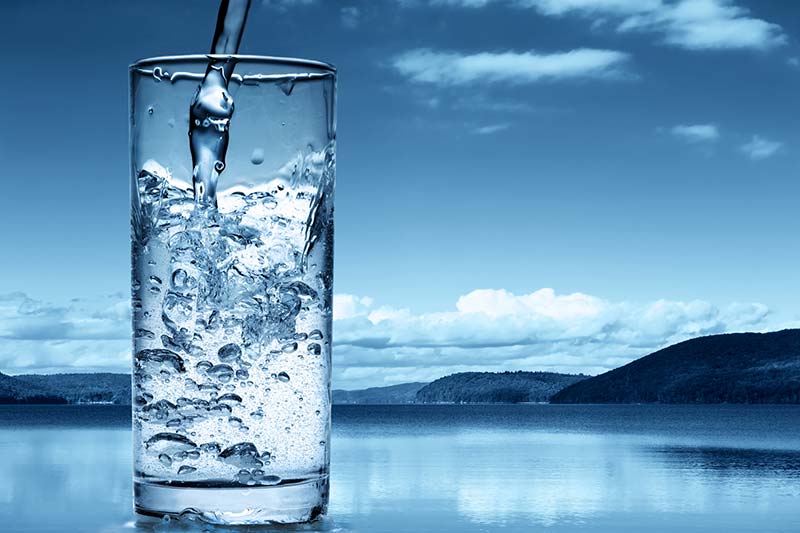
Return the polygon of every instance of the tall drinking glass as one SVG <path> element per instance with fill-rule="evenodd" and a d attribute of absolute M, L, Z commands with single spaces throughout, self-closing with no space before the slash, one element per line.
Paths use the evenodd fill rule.
<path fill-rule="evenodd" d="M 189 512 L 213 523 L 240 524 L 305 522 L 325 512 L 328 496 L 332 285 L 333 203 L 335 173 L 335 69 L 329 65 L 313 61 L 249 56 L 230 56 L 237 62 L 228 88 L 235 104 L 224 171 L 220 173 L 214 198 L 204 191 L 204 201 L 195 200 L 189 142 L 189 107 L 208 66 L 209 56 L 178 56 L 141 60 L 130 67 L 130 115 L 132 234 L 134 484 L 136 512 L 153 517 Z"/>

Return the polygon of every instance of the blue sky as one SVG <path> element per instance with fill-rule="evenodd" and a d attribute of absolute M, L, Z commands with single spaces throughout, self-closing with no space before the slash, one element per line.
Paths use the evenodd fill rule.
<path fill-rule="evenodd" d="M 336 386 L 353 387 L 430 379 L 459 370 L 542 369 L 597 373 L 674 341 L 704 333 L 771 329 L 798 324 L 798 183 L 800 64 L 800 6 L 788 1 L 658 0 L 426 0 L 341 1 L 255 1 L 241 47 L 244 53 L 299 56 L 330 61 L 340 69 L 336 218 Z M 126 300 L 129 275 L 127 113 L 127 64 L 140 57 L 207 51 L 214 24 L 217 2 L 94 2 L 90 4 L 33 0 L 0 4 L 5 48 L 14 54 L 14 85 L 4 88 L 4 123 L 0 136 L 5 192 L 0 197 L 0 371 L 126 370 L 128 357 Z"/>

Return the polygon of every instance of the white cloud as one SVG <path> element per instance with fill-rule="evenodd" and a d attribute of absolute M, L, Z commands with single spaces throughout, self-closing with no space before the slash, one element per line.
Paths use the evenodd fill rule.
<path fill-rule="evenodd" d="M 263 5 L 269 7 L 286 8 L 299 5 L 311 5 L 317 2 L 314 0 L 263 0 Z"/>
<path fill-rule="evenodd" d="M 397 56 L 392 64 L 398 72 L 417 82 L 448 86 L 463 85 L 475 82 L 531 83 L 540 81 L 589 78 L 620 78 L 626 75 L 624 68 L 630 56 L 620 51 L 592 49 L 578 49 L 565 52 L 541 53 L 535 51 L 519 52 L 512 51 L 499 53 L 485 52 L 470 54 L 436 51 L 428 49 L 416 49 Z"/>
<path fill-rule="evenodd" d="M 556 110 L 543 107 L 535 107 L 528 102 L 519 100 L 501 99 L 480 94 L 472 94 L 468 96 L 463 96 L 451 101 L 451 104 L 454 109 L 463 109 L 475 111 L 488 111 L 510 113 L 516 114 L 520 113 L 543 112 L 551 112 Z"/>
<path fill-rule="evenodd" d="M 719 136 L 719 132 L 717 126 L 713 124 L 696 124 L 694 125 L 677 125 L 671 128 L 670 132 L 675 136 L 687 142 L 694 143 L 706 143 L 718 140 Z"/>
<path fill-rule="evenodd" d="M 688 49 L 700 50 L 707 49 L 750 49 L 765 50 L 785 44 L 787 39 L 779 25 L 748 16 L 748 10 L 734 5 L 726 0 L 685 0 L 672 4 L 666 4 L 649 12 L 630 16 L 620 24 L 619 31 L 654 31 L 663 34 L 664 43 Z"/>
<path fill-rule="evenodd" d="M 333 308 L 334 316 L 340 319 L 345 319 L 365 314 L 373 303 L 372 299 L 368 297 L 359 297 L 348 294 L 335 294 L 333 298 Z"/>
<path fill-rule="evenodd" d="M 441 4 L 471 8 L 479 8 L 490 4 L 507 5 L 519 8 L 531 8 L 546 16 L 560 17 L 573 14 L 589 18 L 594 22 L 611 18 L 617 21 L 617 32 L 650 32 L 660 35 L 664 44 L 692 50 L 723 49 L 748 49 L 765 50 L 786 44 L 787 37 L 779 25 L 751 16 L 748 9 L 738 6 L 730 0 L 680 0 L 676 1 L 658 0 L 432 0 L 431 5 Z"/>
<path fill-rule="evenodd" d="M 346 387 L 387 384 L 418 379 L 430 379 L 458 371 L 531 369 L 570 372 L 598 373 L 620 365 L 669 344 L 702 335 L 764 328 L 769 309 L 758 303 L 735 303 L 720 307 L 704 301 L 687 302 L 663 300 L 647 303 L 613 302 L 582 293 L 558 294 L 551 289 L 541 289 L 529 294 L 517 295 L 505 290 L 480 289 L 461 296 L 452 311 L 421 314 L 381 307 L 377 314 L 370 305 L 343 317 L 335 314 L 334 336 L 337 386 Z"/>
<path fill-rule="evenodd" d="M 342 7 L 340 10 L 340 18 L 342 26 L 347 29 L 354 29 L 358 27 L 360 23 L 360 10 L 356 7 L 349 6 L 347 7 Z"/>
<path fill-rule="evenodd" d="M 651 12 L 664 6 L 661 0 L 512 0 L 511 4 L 521 7 L 533 7 L 545 15 L 558 16 L 574 12 L 589 14 L 620 15 L 627 16 L 634 14 Z"/>
<path fill-rule="evenodd" d="M 492 134 L 508 129 L 511 125 L 508 123 L 500 123 L 498 124 L 494 124 L 477 127 L 472 129 L 471 132 L 477 135 L 488 135 Z"/>
<path fill-rule="evenodd" d="M 47 340 L 103 340 L 123 338 L 129 334 L 130 312 L 129 300 L 120 294 L 94 300 L 74 299 L 67 305 L 56 305 L 32 299 L 22 293 L 0 295 L 0 339 L 30 340 L 34 341 Z"/>
<path fill-rule="evenodd" d="M 465 7 L 476 8 L 483 7 L 487 5 L 493 1 L 491 0 L 432 0 L 431 4 L 438 5 L 453 5 L 461 7 Z"/>
<path fill-rule="evenodd" d="M 700 335 L 766 328 L 767 307 L 756 303 L 735 303 L 721 307 L 705 301 L 678 301 L 660 300 L 648 303 L 614 302 L 583 293 L 559 294 L 547 288 L 520 295 L 501 289 L 479 289 L 459 297 L 450 310 L 423 314 L 379 304 L 369 297 L 341 294 L 334 295 L 334 385 L 345 389 L 418 380 L 430 380 L 458 371 L 543 370 L 577 373 L 600 373 L 672 343 Z M 0 371 L 8 373 L 83 371 L 129 371 L 131 354 L 129 303 L 121 294 L 92 300 L 75 300 L 66 305 L 51 305 L 17 293 L 0 297 Z"/>
<path fill-rule="evenodd" d="M 740 150 L 752 160 L 760 160 L 769 158 L 776 154 L 783 146 L 782 142 L 769 140 L 758 135 L 754 135 L 751 140 L 740 147 Z"/>
<path fill-rule="evenodd" d="M 51 304 L 33 299 L 22 293 L 0 295 L 0 372 L 48 372 L 72 370 L 77 371 L 127 371 L 130 363 L 130 305 L 128 297 L 118 294 L 92 300 L 75 299 L 64 305 Z"/>

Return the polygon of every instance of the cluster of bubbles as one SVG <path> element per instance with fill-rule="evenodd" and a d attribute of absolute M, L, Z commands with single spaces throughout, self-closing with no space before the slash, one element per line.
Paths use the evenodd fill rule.
<path fill-rule="evenodd" d="M 150 161 L 140 173 L 134 217 L 134 280 L 135 426 L 147 450 L 137 460 L 137 470 L 148 479 L 199 481 L 224 478 L 236 484 L 269 485 L 281 482 L 281 465 L 273 448 L 281 446 L 281 459 L 310 472 L 324 461 L 329 408 L 328 383 L 331 286 L 330 262 L 323 257 L 329 248 L 330 205 L 323 188 L 291 187 L 285 179 L 277 179 L 260 190 L 235 190 L 219 198 L 219 209 L 195 202 L 191 188 L 171 178 L 169 171 Z M 307 167 L 324 162 L 316 171 L 324 173 L 325 158 L 315 154 L 300 162 Z M 291 432 L 304 446 L 287 446 L 278 438 Z"/>
<path fill-rule="evenodd" d="M 181 478 L 185 478 L 197 471 L 197 467 L 184 463 L 198 460 L 204 455 L 238 469 L 234 479 L 239 483 L 246 485 L 274 485 L 281 482 L 281 477 L 265 473 L 264 467 L 270 465 L 275 458 L 269 451 L 259 452 L 258 448 L 251 442 L 240 442 L 222 449 L 219 443 L 213 442 L 198 444 L 186 436 L 174 433 L 163 432 L 154 435 L 145 442 L 145 449 L 148 454 L 157 458 L 160 464 L 167 468 L 171 468 L 176 464 L 181 463 L 177 470 L 177 475 Z"/>

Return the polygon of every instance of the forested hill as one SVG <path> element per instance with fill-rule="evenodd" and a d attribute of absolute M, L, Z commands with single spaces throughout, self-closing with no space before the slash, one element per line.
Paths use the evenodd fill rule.
<path fill-rule="evenodd" d="M 39 403 L 50 404 L 54 403 L 59 404 L 67 403 L 66 399 L 57 395 L 47 388 L 38 386 L 21 381 L 14 377 L 0 373 L 0 404 L 27 404 L 25 403 L 35 404 Z"/>
<path fill-rule="evenodd" d="M 429 383 L 411 383 L 354 391 L 333 391 L 334 403 L 384 404 L 421 403 L 508 403 L 531 402 L 574 403 L 800 403 L 800 330 L 786 330 L 765 334 L 749 333 L 717 335 L 693 339 L 665 348 L 619 368 L 595 377 L 541 372 L 472 372 L 449 375 Z M 130 402 L 130 374 L 74 374 L 9 376 L 0 372 L 0 403 L 105 403 L 126 404 Z"/>
<path fill-rule="evenodd" d="M 423 382 L 414 382 L 382 387 L 375 387 L 358 390 L 333 390 L 332 395 L 334 404 L 399 404 L 414 403 L 416 400 L 416 393 L 428 383 Z"/>
<path fill-rule="evenodd" d="M 762 334 L 750 333 L 715 335 L 688 340 L 663 349 L 616 369 L 568 387 L 553 397 L 552 403 L 800 403 L 800 330 L 794 329 Z"/>
<path fill-rule="evenodd" d="M 16 380 L 41 388 L 46 389 L 58 396 L 65 398 L 67 402 L 72 404 L 89 403 L 131 404 L 131 374 L 108 373 L 75 373 L 67 374 L 37 375 L 37 374 L 14 376 Z"/>
<path fill-rule="evenodd" d="M 63 404 L 67 403 L 74 404 L 97 403 L 131 404 L 131 378 L 129 374 L 95 373 L 9 376 L 0 373 L 0 404 L 28 404 L 32 403 Z"/>
<path fill-rule="evenodd" d="M 519 371 L 498 373 L 488 372 L 477 372 L 457 373 L 435 380 L 418 391 L 416 395 L 416 403 L 501 403 L 546 402 L 556 393 L 565 387 L 587 378 L 587 376 L 542 372 L 532 372 Z"/>

